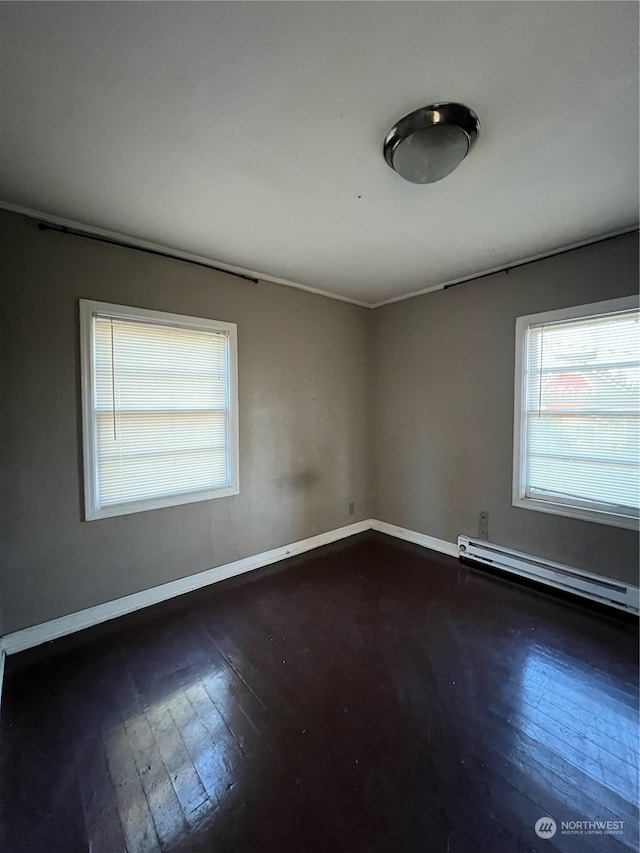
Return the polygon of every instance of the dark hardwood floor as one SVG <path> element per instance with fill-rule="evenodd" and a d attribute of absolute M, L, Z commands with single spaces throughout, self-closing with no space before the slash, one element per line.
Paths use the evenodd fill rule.
<path fill-rule="evenodd" d="M 9 659 L 4 687 L 1 729 L 2 852 L 107 853 L 154 851 L 233 853 L 514 853 L 521 851 L 626 851 L 638 849 L 638 689 L 637 624 L 566 601 L 377 534 L 365 534 Z M 620 834 L 563 834 L 562 821 L 625 821 Z M 538 818 L 549 815 L 557 822 L 556 835 L 540 839 L 533 829 Z"/>

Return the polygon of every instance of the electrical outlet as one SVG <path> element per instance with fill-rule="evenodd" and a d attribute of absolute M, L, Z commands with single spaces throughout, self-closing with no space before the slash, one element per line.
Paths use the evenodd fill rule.
<path fill-rule="evenodd" d="M 488 540 L 488 535 L 489 511 L 481 511 L 479 514 L 478 537 L 479 539 L 484 540 Z"/>
<path fill-rule="evenodd" d="M 353 516 L 355 512 L 355 502 L 350 502 L 348 505 L 348 515 Z"/>

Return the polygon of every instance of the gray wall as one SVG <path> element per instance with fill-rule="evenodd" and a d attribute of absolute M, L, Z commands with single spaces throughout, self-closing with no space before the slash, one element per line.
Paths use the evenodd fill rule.
<path fill-rule="evenodd" d="M 35 229 L 35 223 L 14 214 L 0 215 L 2 250 L 2 518 L 4 529 L 3 632 L 9 632 L 369 517 L 368 376 L 369 310 L 265 282 L 256 285 L 204 268 Z M 240 495 L 91 522 L 83 521 L 81 439 L 79 399 L 78 299 L 82 297 L 223 320 L 238 323 L 240 427 Z M 348 516 L 348 502 L 355 501 L 356 516 Z"/>
<path fill-rule="evenodd" d="M 460 532 L 476 534 L 478 511 L 490 511 L 490 540 L 621 579 L 637 581 L 638 536 L 632 532 L 511 507 L 514 340 L 514 319 L 520 315 L 624 295 L 638 290 L 638 236 L 627 236 L 475 282 L 371 311 L 281 286 L 250 283 L 187 264 L 37 230 L 32 221 L 4 212 L 0 217 L 2 247 L 1 504 L 3 563 L 0 631 L 6 633 L 372 516 L 452 542 Z M 78 330 L 78 299 L 82 297 L 225 320 L 239 324 L 240 492 L 238 496 L 91 522 L 83 522 Z M 348 502 L 355 501 L 357 514 L 348 517 Z"/>
<path fill-rule="evenodd" d="M 638 582 L 638 536 L 635 532 L 511 507 L 515 318 L 523 315 L 637 293 L 638 285 L 638 235 L 628 235 L 538 262 L 519 269 L 391 305 L 373 312 L 373 376 L 374 472 L 373 517 L 452 542 L 462 533 L 478 535 L 478 512 L 489 510 L 489 540 L 503 545 L 624 580 Z"/>

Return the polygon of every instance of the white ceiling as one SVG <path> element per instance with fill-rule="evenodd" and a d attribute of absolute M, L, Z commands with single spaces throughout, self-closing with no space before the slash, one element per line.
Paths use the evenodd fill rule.
<path fill-rule="evenodd" d="M 368 303 L 375 303 L 625 228 L 638 221 L 638 3 L 608 2 L 470 2 L 2 3 L 2 199 L 7 202 L 150 241 Z M 458 100 L 474 108 L 483 126 L 476 148 L 455 173 L 437 184 L 422 186 L 406 183 L 385 164 L 380 148 L 388 127 L 407 112 L 436 100 Z"/>

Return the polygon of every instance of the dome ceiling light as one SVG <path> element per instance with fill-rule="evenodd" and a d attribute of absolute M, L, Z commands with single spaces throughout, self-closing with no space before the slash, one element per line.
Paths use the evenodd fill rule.
<path fill-rule="evenodd" d="M 433 183 L 445 177 L 455 170 L 472 148 L 479 134 L 480 124 L 477 115 L 469 108 L 461 104 L 449 102 L 439 102 L 410 113 L 397 122 L 386 135 L 383 151 L 385 159 L 389 166 L 409 182 L 420 184 Z"/>

